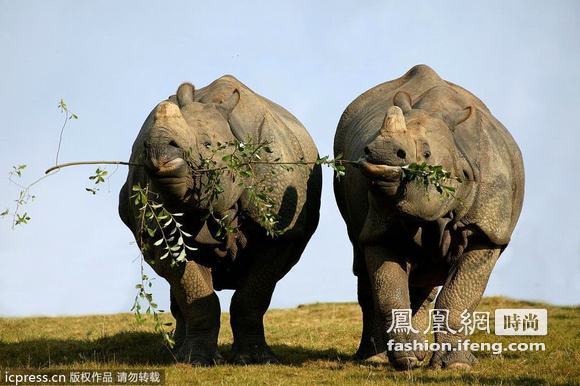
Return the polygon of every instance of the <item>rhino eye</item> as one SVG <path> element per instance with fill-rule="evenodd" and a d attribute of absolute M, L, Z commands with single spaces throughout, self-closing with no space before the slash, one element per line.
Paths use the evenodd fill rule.
<path fill-rule="evenodd" d="M 425 158 L 429 158 L 431 156 L 431 152 L 429 151 L 425 151 L 423 155 L 424 155 Z"/>
<path fill-rule="evenodd" d="M 203 146 L 207 148 L 211 147 L 212 146 L 212 142 L 208 140 L 207 140 L 203 142 Z"/>

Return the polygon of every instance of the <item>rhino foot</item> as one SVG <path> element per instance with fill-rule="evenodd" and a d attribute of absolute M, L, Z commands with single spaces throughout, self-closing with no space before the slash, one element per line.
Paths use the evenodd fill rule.
<path fill-rule="evenodd" d="M 403 371 L 410 370 L 418 367 L 422 365 L 422 362 L 425 357 L 424 352 L 404 351 L 390 351 L 392 352 L 387 352 L 388 360 L 395 368 L 396 370 Z"/>
<path fill-rule="evenodd" d="M 396 370 L 403 371 L 410 370 L 419 366 L 420 365 L 420 361 L 416 356 L 411 353 L 401 353 L 401 355 L 393 356 L 388 359 L 392 363 Z"/>
<path fill-rule="evenodd" d="M 354 355 L 355 360 L 363 361 L 367 362 L 368 361 L 377 363 L 382 361 L 383 362 L 387 362 L 388 360 L 385 355 L 383 350 L 379 348 L 375 342 L 374 338 L 365 338 L 363 334 L 359 347 Z"/>
<path fill-rule="evenodd" d="M 232 349 L 232 355 L 231 362 L 244 365 L 249 364 L 278 364 L 280 362 L 271 350 L 267 344 L 263 343 L 262 344 L 244 345 L 234 345 Z"/>
<path fill-rule="evenodd" d="M 448 369 L 469 370 L 477 363 L 477 359 L 471 352 L 467 351 L 441 351 L 433 354 L 430 363 L 430 368 L 435 369 L 442 369 L 440 368 Z"/>
<path fill-rule="evenodd" d="M 422 350 L 413 350 L 399 351 L 394 349 L 387 352 L 389 362 L 398 370 L 409 370 L 421 366 L 427 355 L 427 352 Z M 391 337 L 395 343 L 399 343 L 404 344 L 424 341 L 424 337 L 418 333 L 411 333 L 409 334 L 392 334 Z"/>
<path fill-rule="evenodd" d="M 185 338 L 183 342 L 175 349 L 175 357 L 178 362 L 187 363 L 196 366 L 211 366 L 223 363 L 224 359 L 219 352 L 216 347 L 208 347 L 208 345 L 195 339 Z"/>
<path fill-rule="evenodd" d="M 380 353 L 368 356 L 358 357 L 358 352 L 356 356 L 356 359 L 360 360 L 366 364 L 373 365 L 380 365 L 387 364 L 389 361 L 386 354 L 384 353 Z"/>

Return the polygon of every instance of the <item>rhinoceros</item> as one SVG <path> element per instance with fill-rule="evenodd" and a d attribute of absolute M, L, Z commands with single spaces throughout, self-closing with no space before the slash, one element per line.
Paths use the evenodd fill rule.
<path fill-rule="evenodd" d="M 174 337 L 177 360 L 194 364 L 211 365 L 222 361 L 217 344 L 220 321 L 220 306 L 215 290 L 234 289 L 230 310 L 233 334 L 232 361 L 242 363 L 266 363 L 278 361 L 265 341 L 263 317 L 269 306 L 276 283 L 296 264 L 318 223 L 321 191 L 321 169 L 314 162 L 318 157 L 316 146 L 303 125 L 289 112 L 275 103 L 257 94 L 232 76 L 226 75 L 197 91 L 191 83 L 181 84 L 176 93 L 157 105 L 146 119 L 132 147 L 131 164 L 126 182 L 120 193 L 119 208 L 120 217 L 133 233 L 151 267 L 170 284 L 171 311 L 176 321 Z M 175 265 L 170 258 L 164 258 L 164 250 L 155 244 L 158 234 L 151 237 L 140 228 L 139 208 L 132 198 L 134 185 L 147 186 L 150 192 L 171 213 L 181 213 L 182 230 L 191 235 L 190 246 L 198 250 L 186 250 L 187 263 Z M 240 184 L 240 177 L 226 172 L 220 178 L 223 192 L 209 201 L 207 191 L 209 177 L 202 172 L 202 159 L 216 159 L 215 169 L 226 165 L 222 155 L 232 153 L 230 148 L 222 144 L 245 144 L 269 143 L 269 149 L 261 154 L 261 163 L 254 165 L 254 180 Z M 268 235 L 260 219 L 263 214 L 249 196 L 248 187 L 254 184 L 266 186 L 277 221 L 275 235 Z M 303 165 L 281 171 L 269 162 L 291 162 L 304 161 Z M 218 219 L 229 218 L 229 232 L 223 232 Z"/>
<path fill-rule="evenodd" d="M 334 181 L 335 197 L 353 246 L 354 261 L 353 269 L 358 281 L 358 298 L 363 314 L 363 331 L 356 357 L 391 362 L 396 368 L 406 369 L 422 364 L 428 353 L 403 345 L 415 341 L 423 342 L 429 316 L 438 315 L 449 324 L 439 332 L 431 328 L 437 343 L 447 343 L 429 359 L 432 367 L 471 367 L 476 358 L 468 351 L 452 351 L 464 335 L 462 324 L 478 305 L 496 261 L 508 244 L 521 211 L 524 192 L 524 171 L 521 153 L 512 136 L 483 103 L 470 92 L 439 77 L 437 73 L 426 65 L 416 65 L 400 78 L 377 85 L 355 99 L 341 115 L 334 141 L 334 153 L 350 160 L 359 160 L 358 165 L 347 165 L 345 177 Z M 446 186 L 456 191 L 447 195 L 440 193 L 433 184 L 425 186 L 407 176 L 405 166 L 422 163 L 442 167 L 451 174 Z M 427 312 L 436 297 L 433 315 Z"/>

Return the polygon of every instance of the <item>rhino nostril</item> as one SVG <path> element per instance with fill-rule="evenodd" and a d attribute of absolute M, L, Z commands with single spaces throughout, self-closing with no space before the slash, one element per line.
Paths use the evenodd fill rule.
<path fill-rule="evenodd" d="M 367 145 L 364 149 L 364 153 L 367 155 L 371 155 L 369 154 L 371 153 L 369 148 Z"/>
<path fill-rule="evenodd" d="M 168 144 L 168 145 L 176 148 L 180 148 L 180 146 L 173 140 L 171 140 Z"/>
<path fill-rule="evenodd" d="M 463 169 L 463 175 L 466 180 L 470 180 L 472 179 L 471 176 L 470 172 L 466 169 Z"/>
<path fill-rule="evenodd" d="M 403 149 L 399 149 L 397 152 L 397 157 L 402 158 L 400 159 L 405 159 L 406 157 L 406 153 Z"/>

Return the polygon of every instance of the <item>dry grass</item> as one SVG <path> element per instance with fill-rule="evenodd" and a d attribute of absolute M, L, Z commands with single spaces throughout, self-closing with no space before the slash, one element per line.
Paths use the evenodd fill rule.
<path fill-rule="evenodd" d="M 478 353 L 479 363 L 471 372 L 419 369 L 409 372 L 397 372 L 390 367 L 362 364 L 350 359 L 357 347 L 361 325 L 361 314 L 356 304 L 318 304 L 303 306 L 294 309 L 269 311 L 266 320 L 267 336 L 272 347 L 284 364 L 260 366 L 238 366 L 226 365 L 210 368 L 198 368 L 175 363 L 170 353 L 161 346 L 159 337 L 150 332 L 148 325 L 137 325 L 130 314 L 76 317 L 46 318 L 0 318 L 0 367 L 17 368 L 88 369 L 166 368 L 167 384 L 341 384 L 453 384 L 505 385 L 580 384 L 580 307 L 556 307 L 537 303 L 514 301 L 502 298 L 486 298 L 479 309 L 547 307 L 549 316 L 549 333 L 547 337 L 501 337 L 493 335 L 475 334 L 472 341 L 503 342 L 546 342 L 546 352 L 512 352 L 497 356 L 487 353 Z M 227 355 L 232 339 L 228 314 L 223 314 L 219 343 L 221 351 Z"/>

